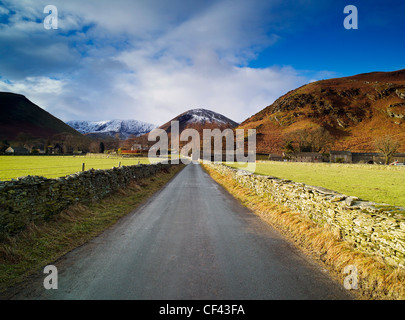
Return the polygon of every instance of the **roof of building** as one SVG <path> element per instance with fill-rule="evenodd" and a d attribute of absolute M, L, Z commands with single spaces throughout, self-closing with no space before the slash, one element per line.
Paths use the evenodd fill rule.
<path fill-rule="evenodd" d="M 350 155 L 353 153 L 349 151 L 332 151 L 334 150 L 330 151 L 331 156 L 332 154 L 339 155 Z"/>
<path fill-rule="evenodd" d="M 291 154 L 293 156 L 299 156 L 303 157 L 308 156 L 314 156 L 318 157 L 323 155 L 321 153 L 313 152 L 296 152 Z"/>
<path fill-rule="evenodd" d="M 29 150 L 23 147 L 10 147 L 5 150 L 8 150 L 11 148 L 12 149 L 14 153 L 19 152 L 25 152 L 23 153 L 29 152 Z"/>

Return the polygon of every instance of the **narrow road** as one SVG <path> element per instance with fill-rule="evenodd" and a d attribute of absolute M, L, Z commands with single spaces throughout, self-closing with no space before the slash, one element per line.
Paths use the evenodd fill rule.
<path fill-rule="evenodd" d="M 42 284 L 45 274 L 14 298 L 20 299 L 198 299 L 335 299 L 350 299 L 348 293 L 332 280 L 316 265 L 309 261 L 277 232 L 240 204 L 205 173 L 199 164 L 189 164 L 170 182 L 142 206 L 121 220 L 114 226 L 83 246 L 71 252 L 55 263 L 59 272 L 58 290 L 45 290 Z"/>

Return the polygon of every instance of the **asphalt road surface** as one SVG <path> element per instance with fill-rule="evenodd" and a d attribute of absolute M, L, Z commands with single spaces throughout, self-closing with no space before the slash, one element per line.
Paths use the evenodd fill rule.
<path fill-rule="evenodd" d="M 276 231 L 247 209 L 241 205 L 206 174 L 199 164 L 189 164 L 159 192 L 143 205 L 121 220 L 117 224 L 86 244 L 70 252 L 54 264 L 58 269 L 58 289 L 45 290 L 43 284 L 46 274 L 41 274 L 17 295 L 15 299 L 169 299 L 187 299 L 210 300 L 223 299 L 236 300 L 267 299 L 351 299 L 348 292 L 340 284 L 333 281 L 314 263 L 310 261 Z"/>

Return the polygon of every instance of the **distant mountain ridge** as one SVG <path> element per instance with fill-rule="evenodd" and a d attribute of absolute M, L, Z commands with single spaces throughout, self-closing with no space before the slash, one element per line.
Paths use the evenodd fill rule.
<path fill-rule="evenodd" d="M 128 139 L 131 135 L 138 136 L 149 133 L 152 130 L 157 127 L 156 125 L 137 120 L 116 120 L 98 121 L 71 121 L 65 122 L 70 126 L 81 133 L 88 136 L 100 138 L 109 137 L 114 137 L 118 134 L 120 139 Z"/>

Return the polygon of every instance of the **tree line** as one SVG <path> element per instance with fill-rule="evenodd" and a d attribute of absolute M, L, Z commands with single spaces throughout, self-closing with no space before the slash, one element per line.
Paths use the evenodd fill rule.
<path fill-rule="evenodd" d="M 121 146 L 122 141 L 115 137 L 97 138 L 92 138 L 82 135 L 73 135 L 69 133 L 59 133 L 46 138 L 38 138 L 24 132 L 20 132 L 13 139 L 9 140 L 3 137 L 0 138 L 0 152 L 4 153 L 8 147 L 23 147 L 33 154 L 41 153 L 48 154 L 66 154 L 85 153 L 89 152 L 94 153 L 103 153 L 109 151 L 115 151 Z"/>
<path fill-rule="evenodd" d="M 284 137 L 284 144 L 283 151 L 286 159 L 288 159 L 291 154 L 298 152 L 313 152 L 327 154 L 335 144 L 336 138 L 332 136 L 328 130 L 322 127 L 314 129 L 300 129 L 287 134 Z M 385 159 L 385 164 L 389 164 L 394 154 L 398 152 L 401 146 L 400 141 L 390 134 L 387 134 L 375 139 L 373 143 L 375 150 L 383 155 Z"/>

